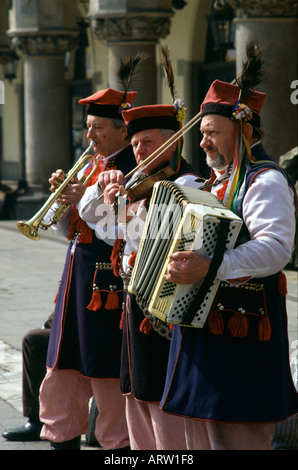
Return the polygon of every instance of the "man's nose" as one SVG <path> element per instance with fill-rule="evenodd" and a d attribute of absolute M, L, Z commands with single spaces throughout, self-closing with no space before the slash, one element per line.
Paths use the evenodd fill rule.
<path fill-rule="evenodd" d="M 88 128 L 87 134 L 87 138 L 93 140 L 91 139 L 92 137 L 93 135 L 94 137 L 94 130 L 91 126 L 90 128 Z"/>
<path fill-rule="evenodd" d="M 207 147 L 210 143 L 210 137 L 209 139 L 208 135 L 204 135 L 201 140 L 200 145 L 202 148 Z"/>
<path fill-rule="evenodd" d="M 136 153 L 142 155 L 143 155 L 145 151 L 145 147 L 140 141 L 140 144 L 139 142 L 135 148 Z"/>

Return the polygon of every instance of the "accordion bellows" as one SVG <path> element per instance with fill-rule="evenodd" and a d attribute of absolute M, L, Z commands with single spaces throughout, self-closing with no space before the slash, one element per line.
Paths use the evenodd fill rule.
<path fill-rule="evenodd" d="M 227 209 L 217 197 L 207 192 L 197 189 L 179 185 L 168 181 L 162 181 L 155 184 L 150 202 L 145 224 L 135 262 L 128 288 L 128 292 L 135 295 L 137 301 L 141 308 L 167 324 L 177 324 L 196 327 L 203 327 L 209 312 L 220 282 L 216 277 L 216 268 L 214 279 L 209 280 L 210 285 L 206 285 L 206 279 L 194 284 L 180 285 L 168 282 L 164 278 L 169 260 L 169 255 L 177 251 L 192 250 L 204 257 L 214 257 L 220 241 L 223 249 L 233 248 L 242 225 L 242 220 L 231 211 Z M 225 234 L 221 235 L 220 226 L 224 221 L 226 225 Z M 190 317 L 189 315 L 190 308 L 195 312 Z"/>

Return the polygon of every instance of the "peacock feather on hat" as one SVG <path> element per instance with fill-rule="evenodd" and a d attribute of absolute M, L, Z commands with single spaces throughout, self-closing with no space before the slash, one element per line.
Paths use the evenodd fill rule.
<path fill-rule="evenodd" d="M 170 56 L 169 50 L 167 46 L 162 46 L 161 50 L 162 56 L 162 63 L 165 77 L 167 85 L 170 91 L 172 102 L 176 110 L 176 118 L 179 123 L 180 129 L 183 125 L 183 122 L 185 118 L 186 113 L 186 109 L 184 103 L 182 99 L 177 99 L 177 94 L 175 86 L 174 74 L 171 61 Z M 184 141 L 183 137 L 178 139 L 176 152 L 175 152 L 172 164 L 175 171 L 179 171 L 180 168 L 181 158 Z"/>

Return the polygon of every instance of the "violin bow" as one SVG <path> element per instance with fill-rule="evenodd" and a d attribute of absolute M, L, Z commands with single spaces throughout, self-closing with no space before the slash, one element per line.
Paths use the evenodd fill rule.
<path fill-rule="evenodd" d="M 201 112 L 199 112 L 187 123 L 173 135 L 157 149 L 142 162 L 134 168 L 128 173 L 124 177 L 124 182 L 129 178 L 137 171 L 142 167 L 158 158 L 161 154 L 165 151 L 174 143 L 185 133 L 189 131 L 193 126 L 197 124 L 201 117 Z M 100 200 L 103 196 L 103 193 L 96 199 Z"/>

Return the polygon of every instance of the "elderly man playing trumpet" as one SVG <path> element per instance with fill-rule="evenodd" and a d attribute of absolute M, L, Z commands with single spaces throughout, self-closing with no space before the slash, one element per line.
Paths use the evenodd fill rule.
<path fill-rule="evenodd" d="M 114 276 L 110 260 L 111 246 L 96 236 L 94 231 L 80 218 L 78 210 L 81 198 L 85 191 L 85 186 L 77 180 L 74 184 L 68 186 L 61 194 L 57 202 L 72 205 L 55 227 L 56 231 L 68 237 L 70 241 L 62 277 L 57 296 L 47 358 L 47 374 L 42 384 L 40 394 L 40 419 L 44 423 L 41 433 L 41 437 L 50 441 L 52 450 L 72 450 L 80 448 L 81 434 L 86 434 L 88 430 L 88 406 L 89 400 L 93 395 L 99 412 L 95 432 L 95 436 L 104 449 L 117 449 L 129 446 L 128 434 L 124 410 L 124 400 L 119 388 L 120 358 L 122 335 L 119 325 L 122 309 L 122 300 L 123 292 L 121 279 Z M 128 172 L 135 163 L 134 157 L 122 116 L 123 109 L 133 103 L 136 93 L 108 89 L 102 90 L 87 98 L 80 100 L 80 104 L 87 105 L 87 138 L 93 141 L 93 147 L 98 159 L 98 168 L 87 185 L 95 183 L 100 172 L 114 167 Z M 57 171 L 50 180 L 53 190 L 61 175 L 61 171 Z M 92 164 L 84 168 L 84 175 L 90 174 Z"/>

